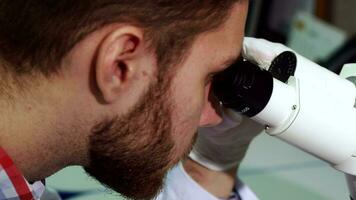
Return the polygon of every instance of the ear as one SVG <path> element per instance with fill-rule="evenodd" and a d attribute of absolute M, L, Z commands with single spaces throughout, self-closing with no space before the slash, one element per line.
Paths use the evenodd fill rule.
<path fill-rule="evenodd" d="M 98 49 L 95 72 L 97 87 L 101 93 L 103 100 L 107 103 L 113 103 L 118 99 L 121 93 L 127 86 L 138 70 L 139 64 L 138 60 L 140 59 L 142 53 L 141 49 L 144 48 L 144 44 L 143 31 L 138 28 L 130 26 L 120 26 L 110 32 L 104 39 Z"/>

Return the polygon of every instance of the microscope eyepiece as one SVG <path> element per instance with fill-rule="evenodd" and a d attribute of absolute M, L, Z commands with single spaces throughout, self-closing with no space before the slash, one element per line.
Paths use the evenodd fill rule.
<path fill-rule="evenodd" d="M 224 106 L 232 109 L 248 117 L 252 117 L 258 114 L 265 108 L 269 101 L 271 97 L 273 90 L 273 77 L 270 72 L 261 69 L 257 66 L 247 61 L 241 59 L 228 68 L 224 71 L 220 73 L 215 76 L 212 85 L 214 93 Z"/>

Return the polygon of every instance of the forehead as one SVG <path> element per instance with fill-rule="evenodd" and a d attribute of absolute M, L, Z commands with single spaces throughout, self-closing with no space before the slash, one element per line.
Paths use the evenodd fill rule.
<path fill-rule="evenodd" d="M 240 0 L 232 9 L 230 15 L 221 27 L 211 32 L 205 33 L 198 38 L 194 46 L 193 51 L 197 51 L 196 55 L 200 57 L 200 59 L 211 62 L 215 64 L 222 62 L 231 58 L 236 58 L 240 53 L 241 48 L 244 35 L 245 22 L 247 13 L 248 1 L 246 0 Z"/>

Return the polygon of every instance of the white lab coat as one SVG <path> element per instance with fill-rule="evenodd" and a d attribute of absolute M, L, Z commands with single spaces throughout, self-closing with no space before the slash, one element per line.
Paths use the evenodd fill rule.
<path fill-rule="evenodd" d="M 180 163 L 169 172 L 167 176 L 165 185 L 162 191 L 155 200 L 221 200 L 211 194 L 204 189 L 187 174 L 184 169 L 182 163 Z M 251 189 L 237 180 L 237 190 L 242 200 L 259 200 L 256 196 L 251 190 Z"/>

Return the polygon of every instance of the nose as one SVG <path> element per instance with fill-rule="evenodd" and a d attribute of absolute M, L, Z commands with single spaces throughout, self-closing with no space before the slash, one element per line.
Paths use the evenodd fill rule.
<path fill-rule="evenodd" d="M 204 105 L 200 119 L 199 126 L 202 127 L 208 127 L 215 126 L 221 123 L 222 122 L 221 111 L 221 107 L 220 107 L 218 99 L 214 96 L 212 91 L 211 88 L 211 82 L 210 84 L 206 86 L 205 91 Z"/>

